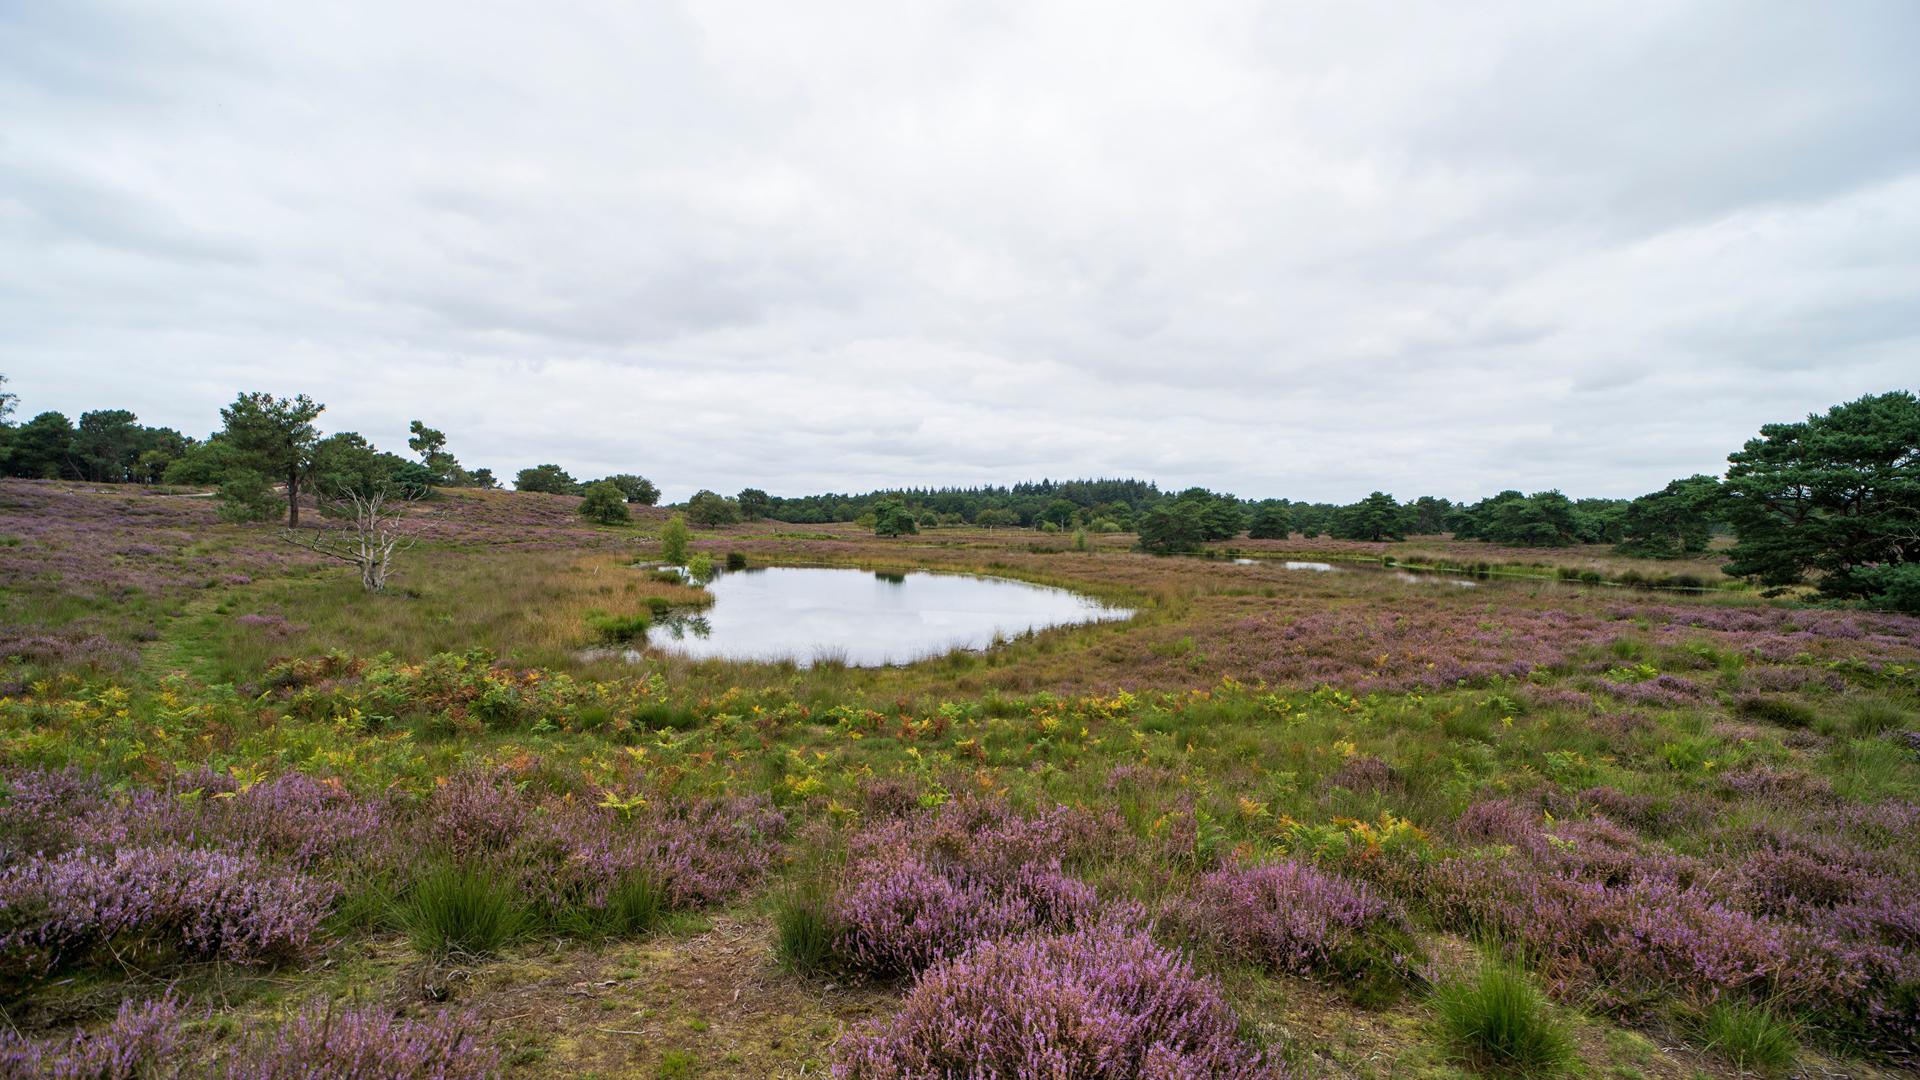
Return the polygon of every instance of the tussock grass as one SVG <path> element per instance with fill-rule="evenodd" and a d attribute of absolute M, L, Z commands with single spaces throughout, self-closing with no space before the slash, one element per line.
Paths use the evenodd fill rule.
<path fill-rule="evenodd" d="M 827 889 L 818 880 L 809 880 L 790 887 L 781 897 L 775 913 L 775 955 L 781 965 L 789 970 L 804 974 L 822 970 L 832 960 L 834 932 Z"/>
<path fill-rule="evenodd" d="M 621 880 L 611 891 L 604 906 L 574 908 L 562 913 L 557 920 L 562 930 L 572 936 L 595 939 L 643 936 L 659 926 L 666 916 L 666 896 L 658 882 L 644 874 L 633 874 Z"/>
<path fill-rule="evenodd" d="M 1784 1074 L 1791 1067 L 1798 1052 L 1798 1038 L 1794 1027 L 1767 1007 L 1726 1001 L 1711 1008 L 1701 1023 L 1700 1034 L 1706 1049 L 1728 1060 L 1738 1067 L 1770 1075 Z"/>
<path fill-rule="evenodd" d="M 1528 1077 L 1561 1076 L 1576 1060 L 1575 1046 L 1565 1026 L 1544 996 L 1519 969 L 1503 963 L 1487 962 L 1474 977 L 1439 986 L 1431 998 L 1441 1032 L 1459 1056 L 1477 1066 L 1496 1073 Z"/>
<path fill-rule="evenodd" d="M 404 898 L 399 902 L 394 916 L 421 952 L 435 956 L 459 955 L 488 956 L 521 934 L 528 926 L 528 918 L 511 885 L 481 870 L 454 864 L 433 866 L 415 880 Z"/>

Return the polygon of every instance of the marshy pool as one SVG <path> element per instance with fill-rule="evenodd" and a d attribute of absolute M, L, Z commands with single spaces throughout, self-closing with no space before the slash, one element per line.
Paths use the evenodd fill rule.
<path fill-rule="evenodd" d="M 863 667 L 913 662 L 956 649 L 979 650 L 1021 635 L 1058 626 L 1125 619 L 1134 613 L 1068 590 L 998 578 L 918 571 L 900 573 L 828 568 L 770 567 L 723 572 L 707 584 L 715 603 L 696 614 L 660 619 L 649 632 L 648 643 L 664 651 L 697 659 L 716 658 L 743 661 L 792 661 L 803 667 L 823 660 Z"/>

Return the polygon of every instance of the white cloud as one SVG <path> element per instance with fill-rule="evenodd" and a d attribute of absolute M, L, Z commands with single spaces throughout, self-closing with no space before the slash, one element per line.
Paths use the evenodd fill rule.
<path fill-rule="evenodd" d="M 29 410 L 126 406 L 152 421 L 204 432 L 237 389 L 310 392 L 330 405 L 326 420 L 397 447 L 415 415 L 445 429 L 463 459 L 502 471 L 553 460 L 584 476 L 620 468 L 654 475 L 672 495 L 755 484 L 780 493 L 1120 473 L 1295 498 L 1351 499 L 1373 489 L 1472 497 L 1507 486 L 1623 496 L 1717 466 L 1757 425 L 1913 381 L 1920 364 L 1920 73 L 1905 51 L 1920 35 L 1920 10 L 1902 0 L 1809 6 L 1556 4 L 648 4 L 337 4 L 298 10 L 221 0 L 76 3 L 0 8 L 0 361 Z"/>

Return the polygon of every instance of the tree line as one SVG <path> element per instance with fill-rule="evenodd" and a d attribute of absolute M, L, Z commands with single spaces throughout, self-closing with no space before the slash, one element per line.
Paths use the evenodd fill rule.
<path fill-rule="evenodd" d="M 1905 390 L 1859 398 L 1798 422 L 1769 424 L 1729 458 L 1724 478 L 1694 474 L 1634 499 L 1570 498 L 1559 491 L 1504 491 L 1468 504 L 1425 495 L 1404 503 L 1379 490 L 1349 505 L 1248 499 L 1199 487 L 1164 493 L 1153 482 L 1135 479 L 1044 480 L 1007 486 L 908 488 L 784 498 L 750 487 L 731 497 L 702 489 L 683 507 L 687 521 L 705 528 L 764 518 L 793 523 L 860 522 L 890 537 L 941 525 L 1137 533 L 1141 549 L 1158 553 L 1189 552 L 1245 534 L 1253 539 L 1318 538 L 1390 542 L 1432 533 L 1502 545 L 1536 547 L 1606 544 L 1626 555 L 1671 559 L 1705 551 L 1716 532 L 1734 535 L 1726 572 L 1781 589 L 1813 579 L 1824 595 L 1920 611 L 1920 400 Z M 0 475 L 115 483 L 160 483 L 215 487 L 229 520 L 263 520 L 283 498 L 289 526 L 297 526 L 301 491 L 344 493 L 393 490 L 427 494 L 437 487 L 498 487 L 489 468 L 466 469 L 447 449 L 445 434 L 416 419 L 409 425 L 411 458 L 380 450 L 354 431 L 322 436 L 313 423 L 326 408 L 308 397 L 243 392 L 221 412 L 222 428 L 201 439 L 141 423 L 131 410 L 105 409 L 82 413 L 77 423 L 52 410 L 15 423 L 17 400 L 0 374 Z M 585 496 L 581 512 L 594 520 L 625 521 L 629 505 L 656 505 L 661 492 L 651 480 L 630 472 L 582 483 L 558 465 L 541 464 L 517 472 L 516 490 Z"/>

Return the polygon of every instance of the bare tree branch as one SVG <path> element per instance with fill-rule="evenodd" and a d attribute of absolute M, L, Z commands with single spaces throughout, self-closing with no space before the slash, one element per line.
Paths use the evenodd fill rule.
<path fill-rule="evenodd" d="M 288 528 L 282 535 L 288 542 L 321 555 L 347 562 L 359 568 L 364 588 L 369 591 L 382 591 L 391 575 L 393 556 L 414 546 L 418 538 L 406 532 L 406 514 L 417 497 L 387 485 L 380 485 L 367 492 L 349 489 L 333 499 L 342 509 L 350 511 L 350 525 L 344 528 L 302 534 Z"/>

